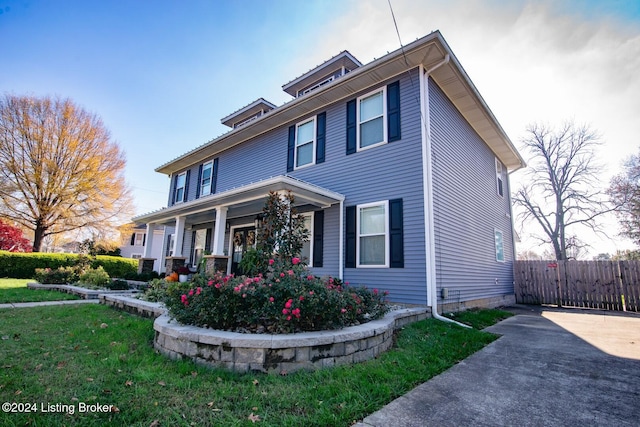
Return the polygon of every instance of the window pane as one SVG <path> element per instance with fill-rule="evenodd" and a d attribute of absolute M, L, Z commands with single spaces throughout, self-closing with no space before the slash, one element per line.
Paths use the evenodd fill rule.
<path fill-rule="evenodd" d="M 296 166 L 300 166 L 308 164 L 313 161 L 313 143 L 308 143 L 304 145 L 297 148 L 297 153 Z"/>
<path fill-rule="evenodd" d="M 210 179 L 211 178 L 212 166 L 211 164 L 208 164 L 203 167 L 202 176 L 202 178 L 203 182 Z"/>
<path fill-rule="evenodd" d="M 383 115 L 383 96 L 381 91 L 375 94 L 361 100 L 360 103 L 360 122 L 366 121 L 379 116 Z"/>
<path fill-rule="evenodd" d="M 360 237 L 360 265 L 385 265 L 385 235 L 377 236 Z"/>
<path fill-rule="evenodd" d="M 310 121 L 302 125 L 298 126 L 297 133 L 298 131 L 296 145 L 301 145 L 314 140 L 314 122 Z"/>
<path fill-rule="evenodd" d="M 186 175 L 184 174 L 180 174 L 177 179 L 176 189 L 177 188 L 179 188 L 184 187 Z"/>
<path fill-rule="evenodd" d="M 379 116 L 379 118 L 369 121 L 360 125 L 360 147 L 366 147 L 383 141 L 383 118 Z"/>
<path fill-rule="evenodd" d="M 203 183 L 201 190 L 201 196 L 209 195 L 211 191 L 211 185 L 209 181 L 207 184 Z"/>
<path fill-rule="evenodd" d="M 311 240 L 313 237 L 311 233 L 311 215 L 304 215 L 304 228 L 309 231 L 309 240 L 306 240 L 303 245 L 300 256 L 305 259 L 309 266 L 312 266 L 311 249 Z"/>
<path fill-rule="evenodd" d="M 360 213 L 360 234 L 370 235 L 371 234 L 384 234 L 386 229 L 385 224 L 385 208 L 381 204 L 380 206 L 376 206 L 361 208 Z"/>
<path fill-rule="evenodd" d="M 176 192 L 176 197 L 175 201 L 178 202 L 183 200 L 184 196 L 184 188 L 178 188 Z"/>
<path fill-rule="evenodd" d="M 499 261 L 504 261 L 503 237 L 502 232 L 496 231 L 495 231 L 495 236 L 496 256 L 496 260 Z"/>

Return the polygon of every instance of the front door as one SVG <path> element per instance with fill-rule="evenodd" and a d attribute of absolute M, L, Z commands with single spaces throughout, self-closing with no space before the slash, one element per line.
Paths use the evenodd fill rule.
<path fill-rule="evenodd" d="M 256 234 L 255 227 L 235 228 L 233 234 L 232 238 L 233 240 L 233 247 L 231 269 L 231 273 L 237 276 L 243 274 L 242 270 L 239 264 L 243 256 L 249 248 L 254 248 L 256 243 Z"/>

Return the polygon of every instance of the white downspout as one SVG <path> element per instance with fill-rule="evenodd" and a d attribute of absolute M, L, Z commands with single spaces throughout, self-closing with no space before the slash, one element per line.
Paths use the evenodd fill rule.
<path fill-rule="evenodd" d="M 419 68 L 421 104 L 420 105 L 423 122 L 422 137 L 422 156 L 424 211 L 426 263 L 427 301 L 432 311 L 432 316 L 436 319 L 447 322 L 453 323 L 466 328 L 472 328 L 469 326 L 440 315 L 437 309 L 437 294 L 435 246 L 435 226 L 433 200 L 432 151 L 431 143 L 428 78 L 429 74 L 441 66 L 447 64 L 450 58 L 448 53 L 443 60 L 429 69 L 425 71 L 422 64 Z"/>
<path fill-rule="evenodd" d="M 344 279 L 344 237 L 345 233 L 344 232 L 344 198 L 340 200 L 339 209 L 340 209 L 339 216 L 340 237 L 339 242 L 339 278 L 342 282 Z"/>

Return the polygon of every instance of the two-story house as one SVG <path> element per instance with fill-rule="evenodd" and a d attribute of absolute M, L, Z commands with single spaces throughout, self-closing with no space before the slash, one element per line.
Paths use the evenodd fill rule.
<path fill-rule="evenodd" d="M 497 304 L 513 293 L 514 234 L 512 224 L 508 173 L 522 167 L 525 163 L 439 32 L 434 32 L 398 50 L 363 65 L 346 50 L 282 87 L 294 99 L 278 107 L 261 98 L 221 120 L 232 130 L 155 169 L 171 178 L 167 208 L 135 217 L 134 222 L 147 224 L 147 237 L 157 228 L 166 227 L 173 232 L 163 237 L 164 253 L 182 257 L 195 264 L 205 251 L 218 255 L 229 255 L 228 272 L 234 273 L 245 249 L 255 243 L 255 222 L 269 191 L 292 191 L 298 211 L 304 214 L 312 237 L 303 251 L 314 274 L 339 277 L 348 282 L 388 290 L 393 301 L 434 306 L 438 297 L 455 292 L 462 301 Z"/>

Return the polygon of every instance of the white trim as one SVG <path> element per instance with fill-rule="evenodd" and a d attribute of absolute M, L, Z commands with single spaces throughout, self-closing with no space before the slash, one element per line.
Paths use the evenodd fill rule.
<path fill-rule="evenodd" d="M 294 170 L 304 168 L 316 164 L 316 155 L 317 133 L 317 123 L 316 116 L 312 117 L 297 123 L 295 127 L 294 155 Z M 311 162 L 298 166 L 298 148 L 307 144 L 312 144 L 312 155 Z M 298 135 L 299 137 L 299 127 L 308 124 L 309 122 L 313 122 L 312 128 L 313 128 L 312 140 L 299 145 Z"/>
<path fill-rule="evenodd" d="M 356 268 L 389 268 L 390 263 L 389 260 L 390 256 L 389 255 L 390 250 L 389 243 L 389 204 L 388 200 L 356 205 Z M 361 210 L 370 207 L 378 207 L 380 206 L 384 207 L 384 235 L 385 239 L 384 258 L 384 264 L 378 264 L 374 265 L 368 264 L 360 264 L 360 238 L 362 237 L 360 231 L 360 224 Z M 381 235 L 377 233 L 370 236 Z"/>
<path fill-rule="evenodd" d="M 314 240 L 314 225 L 315 211 L 306 212 L 299 214 L 305 217 L 310 217 L 309 236 L 309 249 L 310 247 L 309 255 L 308 266 L 313 267 Z"/>
<path fill-rule="evenodd" d="M 240 228 L 244 228 L 255 227 L 255 223 L 246 223 L 244 224 L 237 224 L 230 227 L 229 234 L 228 251 L 229 261 L 227 267 L 227 275 L 231 274 L 231 268 L 233 261 L 233 249 L 234 251 L 233 243 L 234 245 L 233 238 L 235 229 Z"/>
<path fill-rule="evenodd" d="M 362 151 L 388 143 L 387 130 L 387 105 L 386 86 L 382 87 L 358 97 L 356 101 L 356 152 Z M 382 141 L 369 145 L 365 147 L 361 147 L 361 140 L 360 129 L 362 122 L 360 120 L 360 104 L 363 99 L 371 97 L 378 93 L 381 93 L 382 97 L 382 114 L 383 130 Z M 370 119 L 363 123 L 365 123 L 374 119 Z M 377 116 L 376 119 L 381 116 Z"/>
<path fill-rule="evenodd" d="M 345 237 L 344 220 L 344 199 L 341 199 L 339 203 L 339 237 L 340 235 L 339 242 L 339 278 L 341 281 L 344 280 L 344 241 Z"/>

